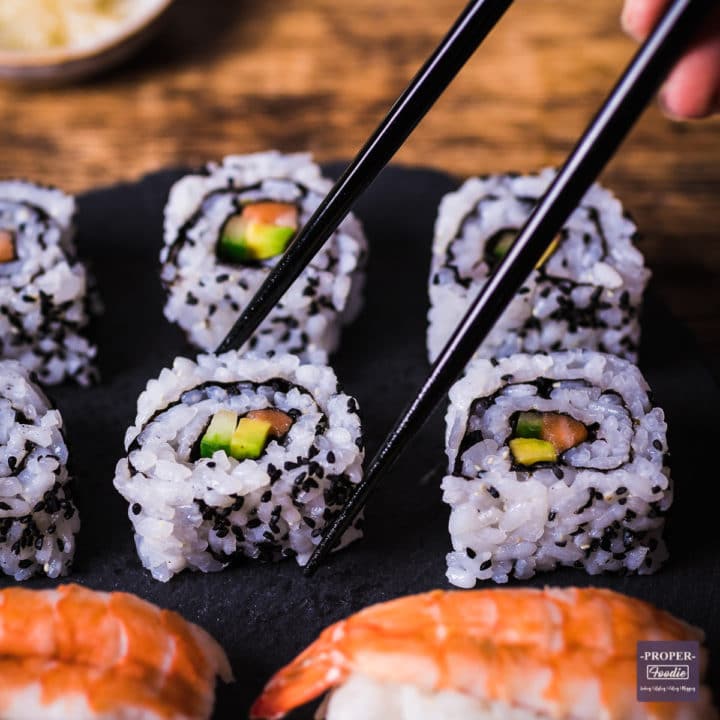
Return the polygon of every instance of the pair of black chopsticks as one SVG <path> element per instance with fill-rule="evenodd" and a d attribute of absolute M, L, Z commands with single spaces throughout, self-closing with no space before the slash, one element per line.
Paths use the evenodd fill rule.
<path fill-rule="evenodd" d="M 520 232 L 515 242 L 489 279 L 433 365 L 426 381 L 390 432 L 346 506 L 326 532 L 306 567 L 306 574 L 312 574 L 356 516 L 379 481 L 450 388 L 578 203 L 634 124 L 716 0 L 674 0 L 646 42 L 642 45 Z M 512 0 L 472 0 L 454 25 L 284 254 L 219 347 L 217 353 L 241 348 L 337 227 L 362 192 L 374 180 L 511 4 Z"/>

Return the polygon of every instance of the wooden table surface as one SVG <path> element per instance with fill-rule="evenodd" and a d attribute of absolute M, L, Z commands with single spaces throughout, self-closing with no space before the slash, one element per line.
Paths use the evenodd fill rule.
<path fill-rule="evenodd" d="M 352 156 L 463 6 L 463 0 L 179 0 L 154 42 L 125 66 L 75 86 L 43 90 L 0 87 L 0 176 L 22 176 L 75 191 L 133 178 L 162 167 L 195 164 L 230 153 L 269 149 L 312 151 L 321 161 Z M 617 27 L 621 0 L 519 0 L 396 158 L 401 163 L 430 165 L 462 176 L 510 169 L 530 171 L 562 160 L 634 49 Z M 720 213 L 720 122 L 672 123 L 654 107 L 647 112 L 603 177 L 634 215 L 645 236 L 644 251 L 653 270 L 655 287 L 695 332 L 716 371 L 720 366 Z"/>

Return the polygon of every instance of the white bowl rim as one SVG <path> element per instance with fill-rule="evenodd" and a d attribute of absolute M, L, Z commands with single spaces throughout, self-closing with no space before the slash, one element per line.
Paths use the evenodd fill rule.
<path fill-rule="evenodd" d="M 114 32 L 90 43 L 78 46 L 66 46 L 45 50 L 0 50 L 0 67 L 8 70 L 14 68 L 20 70 L 24 68 L 61 65 L 91 58 L 109 51 L 133 37 L 150 25 L 172 4 L 175 0 L 153 0 L 144 3 L 146 7 L 140 12 L 118 26 Z"/>

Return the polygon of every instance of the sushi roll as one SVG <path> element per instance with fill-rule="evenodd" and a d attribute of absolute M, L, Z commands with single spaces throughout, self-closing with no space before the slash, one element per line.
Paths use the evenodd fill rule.
<path fill-rule="evenodd" d="M 100 311 L 99 301 L 85 267 L 78 259 L 73 240 L 76 207 L 74 198 L 54 188 L 41 187 L 25 181 L 0 181 L 0 357 L 19 360 L 28 370 L 35 372 L 43 385 L 55 384 L 71 378 L 82 385 L 88 385 L 96 379 L 97 372 L 94 366 L 96 348 L 82 333 L 93 315 Z"/>
<path fill-rule="evenodd" d="M 271 152 L 225 158 L 220 164 L 208 164 L 204 173 L 185 176 L 172 187 L 165 212 L 161 278 L 168 295 L 164 315 L 183 329 L 191 343 L 205 351 L 214 351 L 293 239 L 299 228 L 307 221 L 332 186 L 307 155 Z M 361 226 L 351 214 L 341 224 L 251 338 L 246 348 L 257 353 L 288 352 L 321 364 L 338 347 L 341 325 L 351 322 L 360 310 L 367 244 Z"/>
<path fill-rule="evenodd" d="M 75 549 L 75 537 L 81 525 L 71 491 L 71 481 L 67 468 L 68 452 L 63 434 L 63 425 L 60 413 L 51 406 L 47 398 L 30 378 L 27 370 L 18 361 L 0 361 L 0 569 L 17 580 L 24 580 L 37 573 L 43 573 L 52 578 L 67 574 L 71 568 Z"/>
<path fill-rule="evenodd" d="M 718 720 L 708 686 L 702 685 L 696 702 L 639 702 L 636 697 L 637 642 L 642 641 L 703 641 L 703 632 L 644 602 L 608 590 L 567 588 L 538 590 L 525 588 L 459 592 L 434 591 L 374 605 L 324 630 L 316 641 L 271 679 L 250 711 L 254 720 L 280 720 L 292 710 L 330 690 L 316 717 L 320 720 L 614 720 Z M 706 651 L 701 648 L 700 684 L 705 673 Z"/>
<path fill-rule="evenodd" d="M 594 184 L 478 350 L 478 357 L 501 357 L 520 352 L 545 352 L 581 348 L 611 353 L 635 362 L 640 338 L 639 311 L 650 273 L 635 243 L 637 228 L 624 212 L 620 202 L 608 191 Z M 443 197 L 435 227 L 429 285 L 430 306 L 427 341 L 430 360 L 434 360 L 499 261 L 504 257 L 512 242 L 556 173 L 549 169 L 535 175 L 501 175 L 469 179 L 458 190 Z"/>
<path fill-rule="evenodd" d="M 137 419 L 124 438 L 127 454 L 117 465 L 114 485 L 128 502 L 140 560 L 156 579 L 166 581 L 186 567 L 205 572 L 221 570 L 233 560 L 246 557 L 269 561 L 292 557 L 303 566 L 320 540 L 324 526 L 334 519 L 361 478 L 364 450 L 357 402 L 338 390 L 336 376 L 330 367 L 302 364 L 296 356 L 284 355 L 269 358 L 244 357 L 232 352 L 220 356 L 202 355 L 194 362 L 180 357 L 155 380 L 151 380 L 139 398 Z M 344 543 L 360 536 L 357 522 L 344 538 Z"/>
<path fill-rule="evenodd" d="M 443 499 L 451 508 L 449 527 L 454 551 L 447 556 L 449 582 L 464 588 L 473 587 L 478 579 L 506 582 L 509 576 L 525 578 L 560 565 L 583 568 L 592 575 L 606 571 L 654 572 L 668 555 L 662 539 L 664 516 L 672 501 L 672 488 L 667 465 L 666 425 L 663 410 L 651 406 L 649 387 L 638 369 L 627 361 L 604 354 L 578 350 L 548 355 L 516 355 L 496 361 L 477 359 L 468 366 L 465 376 L 452 387 L 446 419 L 446 448 L 449 472 L 442 481 Z"/>
<path fill-rule="evenodd" d="M 75 585 L 61 585 L 55 589 L 41 591 L 15 588 L 0 590 L 0 716 L 6 720 L 131 720 L 209 720 L 213 709 L 216 675 L 230 683 L 232 674 L 226 655 L 216 641 L 202 629 L 173 612 L 161 609 L 131 594 L 97 592 Z"/>

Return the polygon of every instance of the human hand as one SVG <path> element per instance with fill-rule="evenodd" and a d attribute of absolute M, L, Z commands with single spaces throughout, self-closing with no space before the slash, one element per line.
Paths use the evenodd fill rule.
<path fill-rule="evenodd" d="M 720 11 L 713 11 L 708 21 L 693 42 L 689 49 L 671 72 L 660 92 L 660 103 L 665 113 L 676 118 L 701 118 L 720 111 Z M 641 41 L 647 37 L 671 0 L 625 0 L 621 21 L 624 30 L 636 40 Z"/>

